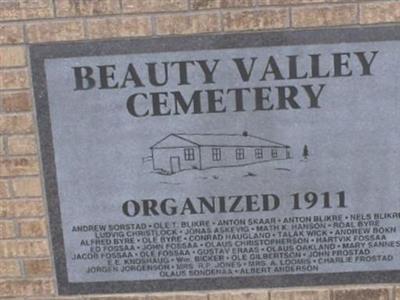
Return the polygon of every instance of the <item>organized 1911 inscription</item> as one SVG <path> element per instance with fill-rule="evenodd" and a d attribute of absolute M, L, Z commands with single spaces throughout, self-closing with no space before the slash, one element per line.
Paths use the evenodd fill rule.
<path fill-rule="evenodd" d="M 400 168 L 399 107 L 400 31 L 395 27 L 379 28 L 181 37 L 31 46 L 31 56 L 42 159 L 59 290 L 61 294 L 139 291 L 193 290 L 400 281 L 400 226 L 399 177 Z"/>

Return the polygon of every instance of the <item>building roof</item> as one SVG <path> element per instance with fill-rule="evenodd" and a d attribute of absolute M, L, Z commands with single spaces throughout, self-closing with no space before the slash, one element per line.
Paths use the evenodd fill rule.
<path fill-rule="evenodd" d="M 152 146 L 151 148 L 169 148 L 191 146 L 195 145 L 198 146 L 205 146 L 228 147 L 270 147 L 289 148 L 289 146 L 283 144 L 259 137 L 248 134 L 246 132 L 242 134 L 171 134 L 169 135 Z"/>

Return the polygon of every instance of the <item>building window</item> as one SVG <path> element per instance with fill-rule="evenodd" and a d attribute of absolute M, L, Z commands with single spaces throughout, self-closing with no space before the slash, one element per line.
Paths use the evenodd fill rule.
<path fill-rule="evenodd" d="M 278 156 L 278 154 L 277 149 L 273 149 L 272 148 L 271 153 L 272 158 L 277 158 Z"/>
<path fill-rule="evenodd" d="M 194 149 L 192 148 L 185 148 L 184 151 L 184 159 L 187 161 L 193 161 L 195 159 L 194 154 Z"/>
<path fill-rule="evenodd" d="M 255 151 L 255 158 L 258 159 L 263 159 L 263 149 L 261 148 L 256 148 Z"/>
<path fill-rule="evenodd" d="M 244 158 L 244 148 L 237 148 L 236 151 L 236 160 L 243 160 Z"/>
<path fill-rule="evenodd" d="M 212 148 L 212 160 L 215 161 L 220 161 L 221 159 L 221 148 Z"/>

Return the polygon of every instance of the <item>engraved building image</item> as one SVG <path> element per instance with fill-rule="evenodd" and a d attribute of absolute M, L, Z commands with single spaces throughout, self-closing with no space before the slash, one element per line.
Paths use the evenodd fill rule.
<path fill-rule="evenodd" d="M 194 169 L 205 170 L 203 169 L 242 166 L 274 160 L 290 159 L 291 155 L 290 146 L 252 135 L 248 134 L 246 131 L 241 134 L 170 134 L 150 147 L 152 153 L 153 169 L 164 174 L 173 174 L 185 170 Z"/>

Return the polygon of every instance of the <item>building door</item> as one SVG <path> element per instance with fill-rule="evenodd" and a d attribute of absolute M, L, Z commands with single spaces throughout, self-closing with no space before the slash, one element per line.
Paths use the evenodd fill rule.
<path fill-rule="evenodd" d="M 180 158 L 176 156 L 172 157 L 170 157 L 170 167 L 171 173 L 176 173 L 180 171 Z"/>

